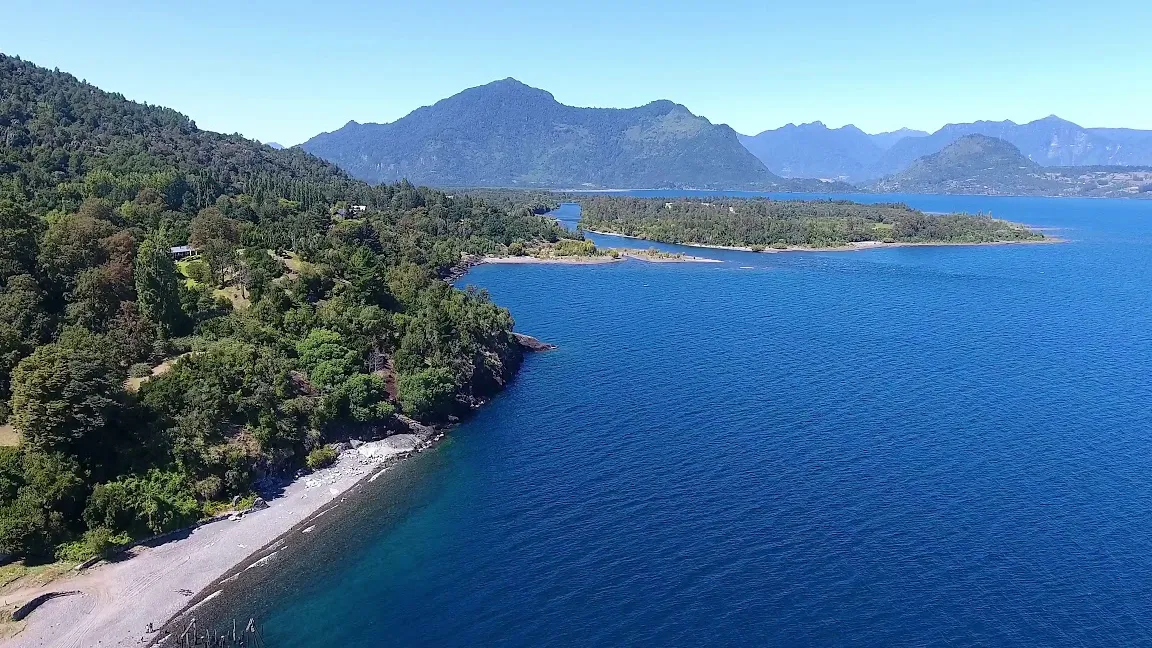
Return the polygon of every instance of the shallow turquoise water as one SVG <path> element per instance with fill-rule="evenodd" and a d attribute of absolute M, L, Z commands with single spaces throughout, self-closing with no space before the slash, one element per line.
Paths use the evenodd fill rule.
<path fill-rule="evenodd" d="M 1152 202 L 912 196 L 901 198 L 922 209 L 979 211 L 1048 228 L 1072 242 L 1062 245 L 882 249 L 863 252 L 766 254 L 678 249 L 725 260 L 723 264 L 646 264 L 632 261 L 604 266 L 481 266 L 466 277 L 513 311 L 519 329 L 559 345 L 558 351 L 531 357 L 510 389 L 451 435 L 450 441 L 369 487 L 356 512 L 331 516 L 269 567 L 251 570 L 238 583 L 245 593 L 210 614 L 259 617 L 268 646 L 475 645 L 1135 645 L 1152 643 L 1147 617 L 1152 602 Z"/>

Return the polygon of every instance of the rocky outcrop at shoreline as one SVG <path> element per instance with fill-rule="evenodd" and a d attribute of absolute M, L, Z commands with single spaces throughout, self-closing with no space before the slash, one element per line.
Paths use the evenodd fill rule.
<path fill-rule="evenodd" d="M 558 347 L 554 345 L 543 342 L 536 338 L 522 333 L 512 332 L 512 334 L 518 344 L 527 351 L 532 352 L 544 352 L 554 350 Z"/>
<path fill-rule="evenodd" d="M 442 273 L 441 279 L 450 284 L 455 282 L 467 274 L 471 268 L 484 262 L 484 257 L 466 254 L 461 257 L 459 262 Z"/>

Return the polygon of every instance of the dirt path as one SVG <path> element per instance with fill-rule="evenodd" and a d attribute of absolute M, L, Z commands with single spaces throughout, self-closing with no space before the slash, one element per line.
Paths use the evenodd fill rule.
<path fill-rule="evenodd" d="M 177 361 L 184 357 L 191 355 L 191 352 L 187 352 L 165 360 L 156 366 L 152 368 L 150 376 L 128 378 L 125 382 L 125 389 L 130 392 L 134 393 L 139 390 L 141 384 L 145 381 L 151 378 L 160 376 L 168 372 Z"/>

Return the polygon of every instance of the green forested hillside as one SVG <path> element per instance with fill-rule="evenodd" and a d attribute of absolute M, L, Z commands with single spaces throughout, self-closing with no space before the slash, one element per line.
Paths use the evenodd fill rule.
<path fill-rule="evenodd" d="M 748 247 L 755 249 L 801 247 L 835 247 L 864 241 L 966 243 L 1044 239 L 1043 235 L 1012 223 L 987 217 L 961 214 L 929 215 L 902 204 L 883 204 L 869 205 L 843 201 L 793 201 L 724 199 L 667 201 L 663 199 L 596 197 L 581 201 L 582 212 L 581 225 L 586 230 L 614 233 L 663 242 Z"/>
<path fill-rule="evenodd" d="M 355 176 L 371 182 L 389 182 L 401 178 L 436 186 L 538 187 L 555 188 L 661 188 L 780 189 L 790 184 L 770 172 L 740 144 L 735 132 L 727 126 L 714 124 L 671 101 L 656 101 L 640 107 L 625 109 L 580 108 L 560 104 L 548 93 L 507 78 L 459 93 L 388 124 L 360 124 L 352 121 L 336 131 L 320 134 L 300 146 L 305 150 L 337 164 Z"/>
<path fill-rule="evenodd" d="M 556 240 L 565 233 L 527 208 L 503 209 L 469 197 L 454 198 L 405 183 L 371 187 L 299 150 L 277 150 L 239 137 L 200 131 L 191 120 L 171 110 L 126 100 L 60 73 L 0 54 L 0 418 L 6 419 L 20 444 L 0 448 L 0 552 L 37 557 L 88 555 L 120 541 L 185 525 L 252 487 L 254 480 L 325 461 L 324 442 L 395 427 L 397 412 L 430 422 L 446 420 L 504 384 L 519 362 L 510 315 L 480 292 L 455 290 L 437 279 L 466 253 L 501 252 L 514 241 Z M 198 249 L 195 257 L 175 262 L 168 248 L 187 243 Z"/>
<path fill-rule="evenodd" d="M 871 185 L 871 189 L 882 192 L 1065 196 L 1120 197 L 1146 198 L 1152 196 L 1152 171 L 1144 167 L 1072 167 L 1042 166 L 1025 157 L 1017 147 L 1002 139 L 976 134 L 962 137 L 937 152 L 917 159 L 906 170 L 886 177 Z"/>
<path fill-rule="evenodd" d="M 1058 193 L 1058 184 L 1037 175 L 1041 166 L 1023 156 L 1017 148 L 1004 140 L 977 134 L 962 137 L 939 151 L 916 160 L 906 170 L 878 181 L 875 186 L 878 190 L 937 193 L 943 191 L 960 193 L 971 192 L 995 194 L 1000 193 Z"/>

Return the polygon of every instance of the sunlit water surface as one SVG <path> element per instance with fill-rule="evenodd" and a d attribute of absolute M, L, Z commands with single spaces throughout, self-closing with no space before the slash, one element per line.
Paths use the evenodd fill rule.
<path fill-rule="evenodd" d="M 558 351 L 530 357 L 511 388 L 453 433 L 447 442 L 382 479 L 308 535 L 290 539 L 282 558 L 246 573 L 207 615 L 258 617 L 268 646 L 937 645 L 1152 645 L 1152 202 L 909 196 L 898 198 L 930 211 L 980 211 L 1050 229 L 1068 244 L 886 249 L 861 252 L 763 254 L 660 247 L 723 259 L 723 264 L 648 264 L 636 261 L 596 266 L 480 266 L 465 277 L 514 313 L 518 328 L 560 346 Z M 603 245 L 637 244 L 596 236 Z"/>

